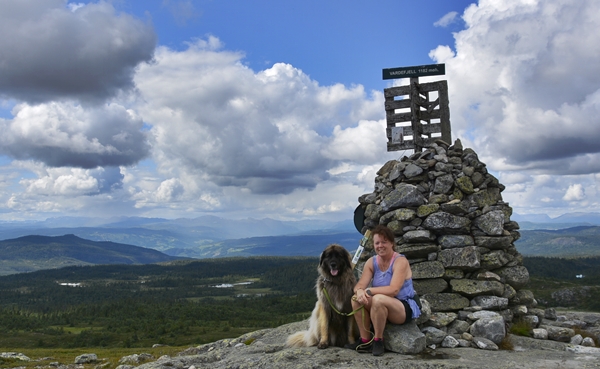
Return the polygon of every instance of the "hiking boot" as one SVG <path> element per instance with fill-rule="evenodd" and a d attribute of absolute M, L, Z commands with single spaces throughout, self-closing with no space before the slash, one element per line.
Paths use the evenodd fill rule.
<path fill-rule="evenodd" d="M 374 341 L 372 343 L 372 354 L 375 356 L 380 356 L 384 354 L 385 349 L 384 347 L 383 340 Z"/>
<path fill-rule="evenodd" d="M 364 343 L 363 343 L 361 339 L 357 339 L 353 344 L 347 344 L 343 347 L 349 349 L 354 350 L 360 353 L 370 353 L 372 349 L 373 345 L 373 341 L 372 340 L 368 342 Z"/>

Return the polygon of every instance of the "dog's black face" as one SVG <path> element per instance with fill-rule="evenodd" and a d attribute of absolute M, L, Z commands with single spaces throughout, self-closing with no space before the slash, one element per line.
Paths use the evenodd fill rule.
<path fill-rule="evenodd" d="M 332 244 L 325 249 L 321 255 L 319 267 L 323 272 L 332 277 L 338 277 L 344 274 L 347 270 L 351 270 L 351 258 L 348 251 L 340 245 Z"/>

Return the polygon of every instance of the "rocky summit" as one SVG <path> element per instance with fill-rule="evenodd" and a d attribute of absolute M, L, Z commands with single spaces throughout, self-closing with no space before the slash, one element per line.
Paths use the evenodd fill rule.
<path fill-rule="evenodd" d="M 377 173 L 373 192 L 360 196 L 359 201 L 364 218 L 363 233 L 379 224 L 387 225 L 395 234 L 396 251 L 406 256 L 411 266 L 415 289 L 421 298 L 423 314 L 413 323 L 396 327 L 388 326 L 384 336 L 387 349 L 395 352 L 414 354 L 422 352 L 425 348 L 469 346 L 489 350 L 497 350 L 512 324 L 524 322 L 531 328 L 547 332 L 537 335 L 546 339 L 563 341 L 568 339 L 562 334 L 549 334 L 555 330 L 540 325 L 550 313 L 538 308 L 532 292 L 525 289 L 529 281 L 529 274 L 514 243 L 520 236 L 517 222 L 511 221 L 512 209 L 502 198 L 503 185 L 487 171 L 486 164 L 480 161 L 476 152 L 468 148 L 464 149 L 459 139 L 452 145 L 439 140 L 421 152 L 416 152 L 412 156 L 387 162 Z M 357 266 L 359 275 L 366 260 L 374 254 L 372 244 L 367 244 Z M 570 331 L 566 336 L 575 337 L 575 331 Z"/>
<path fill-rule="evenodd" d="M 323 368 L 358 369 L 372 368 L 449 369 L 509 369 L 530 369 L 555 368 L 560 369 L 583 368 L 600 368 L 600 348 L 585 346 L 575 343 L 508 335 L 506 339 L 512 343 L 512 350 L 489 351 L 469 346 L 452 348 L 436 347 L 435 349 L 429 348 L 418 354 L 402 354 L 387 352 L 382 357 L 375 357 L 367 353 L 361 354 L 351 350 L 334 347 L 319 350 L 317 347 L 291 348 L 285 346 L 286 337 L 290 334 L 308 328 L 309 321 L 305 320 L 271 329 L 255 331 L 233 339 L 227 339 L 189 348 L 173 356 L 164 356 L 156 358 L 143 352 L 121 358 L 116 364 L 92 353 L 79 356 L 69 363 L 54 362 L 44 366 L 38 365 L 38 369 L 100 369 L 104 368 L 129 369 L 201 369 L 205 368 L 218 369 L 273 369 L 278 368 L 319 369 Z M 556 317 L 543 324 L 567 327 L 586 324 L 600 330 L 600 313 L 556 312 Z M 1 356 L 26 361 L 33 360 L 20 353 L 1 353 Z M 15 368 L 23 368 L 16 361 Z"/>

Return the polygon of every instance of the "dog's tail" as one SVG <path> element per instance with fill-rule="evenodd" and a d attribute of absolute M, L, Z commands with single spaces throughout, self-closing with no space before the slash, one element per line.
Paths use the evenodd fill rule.
<path fill-rule="evenodd" d="M 306 347 L 315 345 L 316 344 L 308 341 L 310 341 L 309 332 L 305 330 L 306 331 L 300 331 L 293 334 L 289 335 L 286 342 L 286 346 L 291 347 Z"/>

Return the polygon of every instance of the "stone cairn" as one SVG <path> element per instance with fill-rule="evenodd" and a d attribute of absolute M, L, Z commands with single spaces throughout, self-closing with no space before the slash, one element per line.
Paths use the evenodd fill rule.
<path fill-rule="evenodd" d="M 495 350 L 507 334 L 507 327 L 517 319 L 525 320 L 536 327 L 546 312 L 535 308 L 537 304 L 532 292 L 524 289 L 529 280 L 529 273 L 523 265 L 523 258 L 513 244 L 520 237 L 518 224 L 510 219 L 512 208 L 502 200 L 501 193 L 505 188 L 486 168 L 472 149 L 464 149 L 459 139 L 452 146 L 439 140 L 422 152 L 387 162 L 377 173 L 374 192 L 362 195 L 359 199 L 365 218 L 362 234 L 380 224 L 387 225 L 395 234 L 395 250 L 408 258 L 413 275 L 414 285 L 423 303 L 423 313 L 413 325 L 386 326 L 385 342 L 387 350 L 412 354 L 437 345 L 445 347 L 469 346 Z M 359 275 L 365 261 L 374 254 L 372 244 L 367 245 L 357 265 Z"/>

